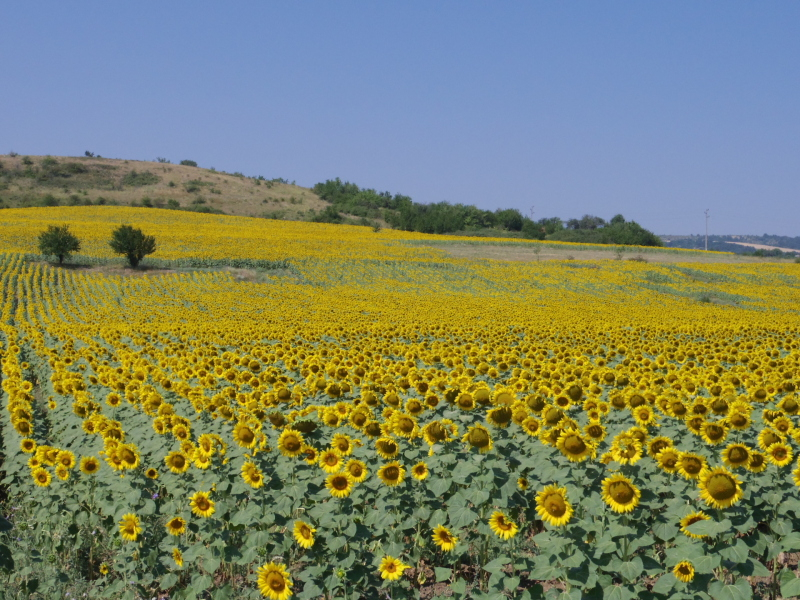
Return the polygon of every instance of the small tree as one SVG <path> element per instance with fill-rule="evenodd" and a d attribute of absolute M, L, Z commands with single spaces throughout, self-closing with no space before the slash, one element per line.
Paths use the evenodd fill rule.
<path fill-rule="evenodd" d="M 147 255 L 154 253 L 156 249 L 155 237 L 145 235 L 141 229 L 135 228 L 129 225 L 122 225 L 113 232 L 111 241 L 109 242 L 110 246 L 115 253 L 125 255 L 131 267 L 137 267 L 141 260 Z"/>
<path fill-rule="evenodd" d="M 47 230 L 40 233 L 38 239 L 38 247 L 41 254 L 51 256 L 56 256 L 62 265 L 64 258 L 68 258 L 72 253 L 80 251 L 80 240 L 70 232 L 67 224 L 60 226 L 50 225 Z"/>

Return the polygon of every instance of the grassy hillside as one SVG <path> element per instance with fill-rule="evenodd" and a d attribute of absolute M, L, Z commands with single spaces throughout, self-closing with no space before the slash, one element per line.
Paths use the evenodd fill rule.
<path fill-rule="evenodd" d="M 8 208 L 42 206 L 116 205 L 131 206 L 148 206 L 244 216 L 297 220 L 310 220 L 329 205 L 310 190 L 278 180 L 267 180 L 190 166 L 156 162 L 86 157 L 12 156 L 0 156 L 0 207 Z"/>

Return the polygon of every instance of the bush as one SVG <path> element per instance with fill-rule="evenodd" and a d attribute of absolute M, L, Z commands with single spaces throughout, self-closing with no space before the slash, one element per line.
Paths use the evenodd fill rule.
<path fill-rule="evenodd" d="M 38 238 L 38 247 L 41 254 L 57 257 L 60 264 L 73 253 L 80 251 L 80 240 L 70 232 L 67 224 L 60 226 L 49 225 L 47 230 L 43 231 Z"/>
<path fill-rule="evenodd" d="M 117 254 L 125 255 L 131 267 L 137 267 L 141 260 L 146 256 L 156 251 L 156 243 L 154 237 L 145 235 L 141 229 L 135 228 L 129 225 L 122 225 L 112 233 L 112 238 L 109 244 L 113 251 Z"/>
<path fill-rule="evenodd" d="M 190 160 L 181 160 L 179 164 L 182 165 L 186 166 L 197 167 L 198 165 L 196 161 Z"/>
<path fill-rule="evenodd" d="M 169 199 L 167 202 L 167 207 L 171 209 L 176 209 L 180 208 L 180 203 L 175 199 Z"/>
<path fill-rule="evenodd" d="M 124 176 L 121 184 L 133 187 L 137 187 L 154 184 L 160 182 L 160 177 L 148 171 L 144 171 L 140 173 L 135 170 L 132 170 Z"/>

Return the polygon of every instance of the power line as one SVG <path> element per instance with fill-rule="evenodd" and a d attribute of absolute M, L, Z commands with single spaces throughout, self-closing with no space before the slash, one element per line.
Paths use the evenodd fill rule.
<path fill-rule="evenodd" d="M 710 217 L 709 216 L 709 209 L 704 210 L 705 218 L 705 251 L 708 251 L 708 221 Z"/>

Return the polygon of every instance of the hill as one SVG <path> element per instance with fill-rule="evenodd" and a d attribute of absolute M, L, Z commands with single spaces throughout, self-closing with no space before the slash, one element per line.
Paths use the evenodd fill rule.
<path fill-rule="evenodd" d="M 298 220 L 309 220 L 328 206 L 313 191 L 280 179 L 266 179 L 262 177 L 247 177 L 240 173 L 231 174 L 189 165 L 93 157 L 8 156 L 0 156 L 0 207 L 9 208 L 40 206 L 118 205 L 127 206 L 147 206 L 243 216 Z"/>
<path fill-rule="evenodd" d="M 779 256 L 783 254 L 800 254 L 800 237 L 781 236 L 766 234 L 760 236 L 750 235 L 709 235 L 708 240 L 708 250 L 731 252 L 739 254 L 747 254 Z M 663 235 L 664 245 L 668 247 L 688 249 L 705 249 L 705 237 L 701 235 Z"/>

